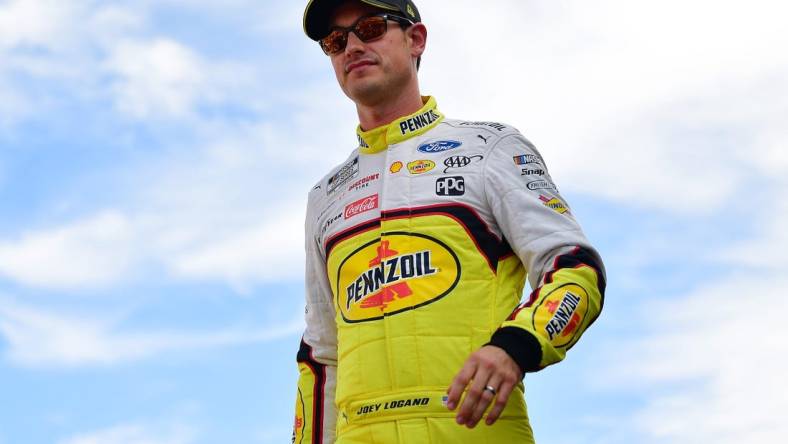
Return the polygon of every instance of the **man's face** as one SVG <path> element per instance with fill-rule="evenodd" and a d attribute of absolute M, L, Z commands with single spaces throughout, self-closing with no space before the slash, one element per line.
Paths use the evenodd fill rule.
<path fill-rule="evenodd" d="M 347 46 L 344 50 L 330 57 L 338 81 L 344 93 L 356 103 L 371 106 L 379 104 L 400 91 L 411 81 L 415 81 L 416 72 L 410 42 L 404 30 L 396 22 L 388 21 L 386 33 L 379 39 L 364 43 L 352 32 L 348 34 Z M 349 27 L 360 17 L 381 12 L 385 12 L 357 1 L 348 1 L 339 6 L 335 11 L 331 22 L 332 26 Z"/>

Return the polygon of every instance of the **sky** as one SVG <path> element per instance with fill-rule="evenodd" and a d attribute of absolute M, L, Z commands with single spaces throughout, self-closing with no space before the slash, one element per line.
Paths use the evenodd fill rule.
<path fill-rule="evenodd" d="M 355 147 L 356 110 L 338 88 L 327 58 L 300 30 L 305 1 L 231 0 L 0 0 L 0 444 L 176 444 L 289 442 L 294 411 L 297 349 L 303 327 L 303 230 L 306 195 L 311 186 Z M 526 378 L 526 393 L 538 443 L 778 443 L 788 434 L 788 342 L 787 303 L 788 195 L 788 6 L 779 1 L 675 0 L 489 0 L 422 0 L 418 5 L 430 35 L 420 71 L 421 92 L 435 96 L 442 111 L 452 118 L 505 122 L 516 127 L 542 151 L 552 176 L 607 265 L 608 287 L 603 314 L 563 362 Z"/>

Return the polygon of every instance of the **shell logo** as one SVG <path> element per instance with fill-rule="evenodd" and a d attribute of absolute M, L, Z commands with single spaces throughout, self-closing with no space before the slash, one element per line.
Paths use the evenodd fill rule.
<path fill-rule="evenodd" d="M 361 246 L 344 259 L 338 267 L 335 282 L 336 305 L 343 318 L 348 322 L 361 322 L 375 320 L 432 303 L 448 294 L 459 283 L 461 268 L 458 257 L 445 243 L 421 233 L 392 232 L 382 234 L 380 238 Z"/>
<path fill-rule="evenodd" d="M 410 173 L 415 175 L 422 174 L 431 170 L 435 167 L 435 162 L 428 160 L 418 160 L 409 162 L 407 166 Z"/>
<path fill-rule="evenodd" d="M 397 161 L 393 163 L 392 163 L 389 169 L 389 171 L 393 174 L 397 173 L 403 168 L 403 164 L 401 161 Z"/>
<path fill-rule="evenodd" d="M 586 291 L 581 287 L 575 284 L 567 284 L 555 289 L 542 300 L 535 310 L 533 321 L 535 330 L 543 332 L 552 345 L 556 347 L 566 347 L 573 343 L 579 331 L 588 311 L 588 296 Z"/>

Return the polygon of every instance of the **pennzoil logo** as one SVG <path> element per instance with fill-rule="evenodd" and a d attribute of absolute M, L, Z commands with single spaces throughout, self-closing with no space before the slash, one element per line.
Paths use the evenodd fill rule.
<path fill-rule="evenodd" d="M 401 134 L 404 136 L 410 133 L 416 132 L 429 126 L 437 122 L 442 116 L 433 109 L 431 109 L 421 114 L 404 120 L 399 123 Z"/>
<path fill-rule="evenodd" d="M 551 344 L 556 347 L 564 347 L 572 345 L 577 336 L 588 310 L 588 297 L 586 291 L 581 287 L 575 284 L 568 284 L 555 289 L 546 297 L 542 301 L 535 311 L 534 316 L 534 328 L 538 331 L 544 332 Z"/>
<path fill-rule="evenodd" d="M 370 242 L 351 253 L 340 265 L 337 271 L 335 288 L 336 304 L 346 322 L 360 322 L 374 320 L 432 303 L 449 293 L 458 283 L 461 272 L 460 262 L 455 253 L 444 243 L 427 235 L 415 233 L 395 232 L 382 234 L 381 239 Z"/>
<path fill-rule="evenodd" d="M 436 166 L 435 162 L 428 160 L 418 160 L 407 163 L 407 167 L 411 174 L 416 175 L 425 173 L 431 170 Z"/>
<path fill-rule="evenodd" d="M 366 141 L 362 138 L 360 134 L 357 134 L 358 141 L 359 143 L 359 147 L 364 148 L 368 148 L 370 147 Z"/>

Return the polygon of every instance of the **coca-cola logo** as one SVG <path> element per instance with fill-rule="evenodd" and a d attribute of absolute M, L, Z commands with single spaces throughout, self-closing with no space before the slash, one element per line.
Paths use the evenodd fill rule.
<path fill-rule="evenodd" d="M 345 207 L 344 214 L 344 218 L 348 219 L 362 213 L 378 208 L 379 203 L 378 194 L 374 194 L 358 200 L 349 204 Z"/>

